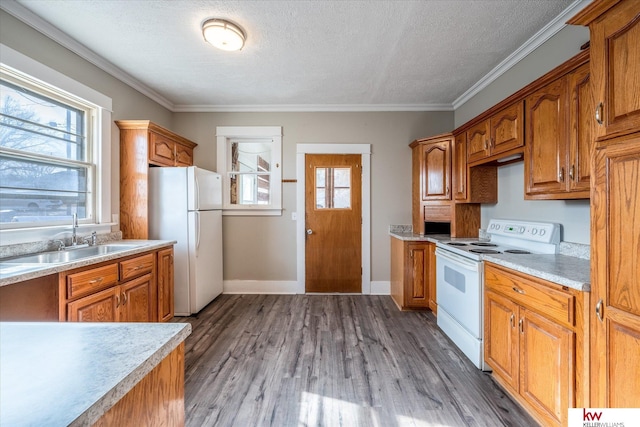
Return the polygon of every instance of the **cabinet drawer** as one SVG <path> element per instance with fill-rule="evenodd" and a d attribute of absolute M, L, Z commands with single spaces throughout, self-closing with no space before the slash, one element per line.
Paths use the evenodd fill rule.
<path fill-rule="evenodd" d="M 123 281 L 127 280 L 131 278 L 139 276 L 143 274 L 150 273 L 154 270 L 154 262 L 155 258 L 153 253 L 148 254 L 128 260 L 120 262 L 120 279 Z"/>
<path fill-rule="evenodd" d="M 424 205 L 424 221 L 450 221 L 451 217 L 451 206 L 448 204 L 444 205 Z"/>
<path fill-rule="evenodd" d="M 486 264 L 485 265 L 485 285 L 487 289 L 491 289 L 522 305 L 526 306 L 535 310 L 566 325 L 575 326 L 575 299 L 573 295 L 557 290 L 542 283 L 538 283 L 524 276 L 513 274 Z"/>
<path fill-rule="evenodd" d="M 70 299 L 89 294 L 96 291 L 117 283 L 118 281 L 118 263 L 108 265 L 73 274 L 67 275 L 67 298 Z"/>

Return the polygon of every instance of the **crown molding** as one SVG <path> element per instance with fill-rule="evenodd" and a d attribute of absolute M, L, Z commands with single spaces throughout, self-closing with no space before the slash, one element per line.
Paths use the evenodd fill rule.
<path fill-rule="evenodd" d="M 0 8 L 36 30 L 114 77 L 124 83 L 171 111 L 173 111 L 173 103 L 158 93 L 124 71 L 91 50 L 56 27 L 41 18 L 14 0 L 3 0 L 0 4 Z"/>
<path fill-rule="evenodd" d="M 450 104 L 279 104 L 267 104 L 263 105 L 175 105 L 173 111 L 176 112 L 417 112 L 440 111 L 453 111 L 453 106 Z"/>
<path fill-rule="evenodd" d="M 459 97 L 453 101 L 453 107 L 455 111 L 474 96 L 484 89 L 548 40 L 566 26 L 566 22 L 592 2 L 592 0 L 575 0 L 571 5 L 528 40 L 520 47 L 510 55 Z"/>

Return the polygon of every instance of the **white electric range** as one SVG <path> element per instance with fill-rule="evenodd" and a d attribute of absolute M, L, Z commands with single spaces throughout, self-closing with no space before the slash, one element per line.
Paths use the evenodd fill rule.
<path fill-rule="evenodd" d="M 490 240 L 470 239 L 458 239 L 450 241 L 441 241 L 436 244 L 436 283 L 438 311 L 437 324 L 479 369 L 490 370 L 484 361 L 483 332 L 483 302 L 484 286 L 482 261 L 484 255 L 507 253 L 525 257 L 531 254 L 556 254 L 560 240 L 560 225 L 556 223 L 492 219 L 486 229 Z"/>

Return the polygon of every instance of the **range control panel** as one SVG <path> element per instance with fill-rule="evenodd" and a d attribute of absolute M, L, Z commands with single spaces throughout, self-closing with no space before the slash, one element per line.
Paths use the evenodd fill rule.
<path fill-rule="evenodd" d="M 488 234 L 499 236 L 511 237 L 519 239 L 545 243 L 559 244 L 560 240 L 560 224 L 555 223 L 537 222 L 513 220 L 491 219 L 487 229 Z"/>

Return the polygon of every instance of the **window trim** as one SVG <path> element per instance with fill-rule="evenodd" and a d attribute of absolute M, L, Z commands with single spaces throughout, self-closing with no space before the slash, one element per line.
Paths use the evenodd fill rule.
<path fill-rule="evenodd" d="M 6 74 L 16 76 L 21 80 L 36 86 L 50 87 L 70 98 L 85 104 L 91 104 L 95 109 L 95 114 L 87 118 L 94 143 L 92 147 L 96 167 L 95 174 L 96 183 L 95 188 L 94 218 L 81 223 L 80 227 L 91 231 L 106 232 L 111 231 L 111 225 L 117 225 L 111 222 L 111 133 L 112 99 L 101 93 L 59 72 L 0 43 L 0 67 Z M 26 228 L 12 228 L 0 230 L 2 245 L 25 243 L 50 239 L 64 231 L 70 231 L 70 225 L 50 225 L 34 226 Z"/>
<path fill-rule="evenodd" d="M 278 126 L 217 126 L 216 130 L 217 150 L 217 172 L 223 177 L 223 215 L 228 216 L 282 216 L 282 127 Z M 272 167 L 270 175 L 271 203 L 267 205 L 242 205 L 230 203 L 230 180 L 231 170 L 229 159 L 229 143 L 238 139 L 257 140 L 272 139 L 271 163 L 276 167 Z"/>

